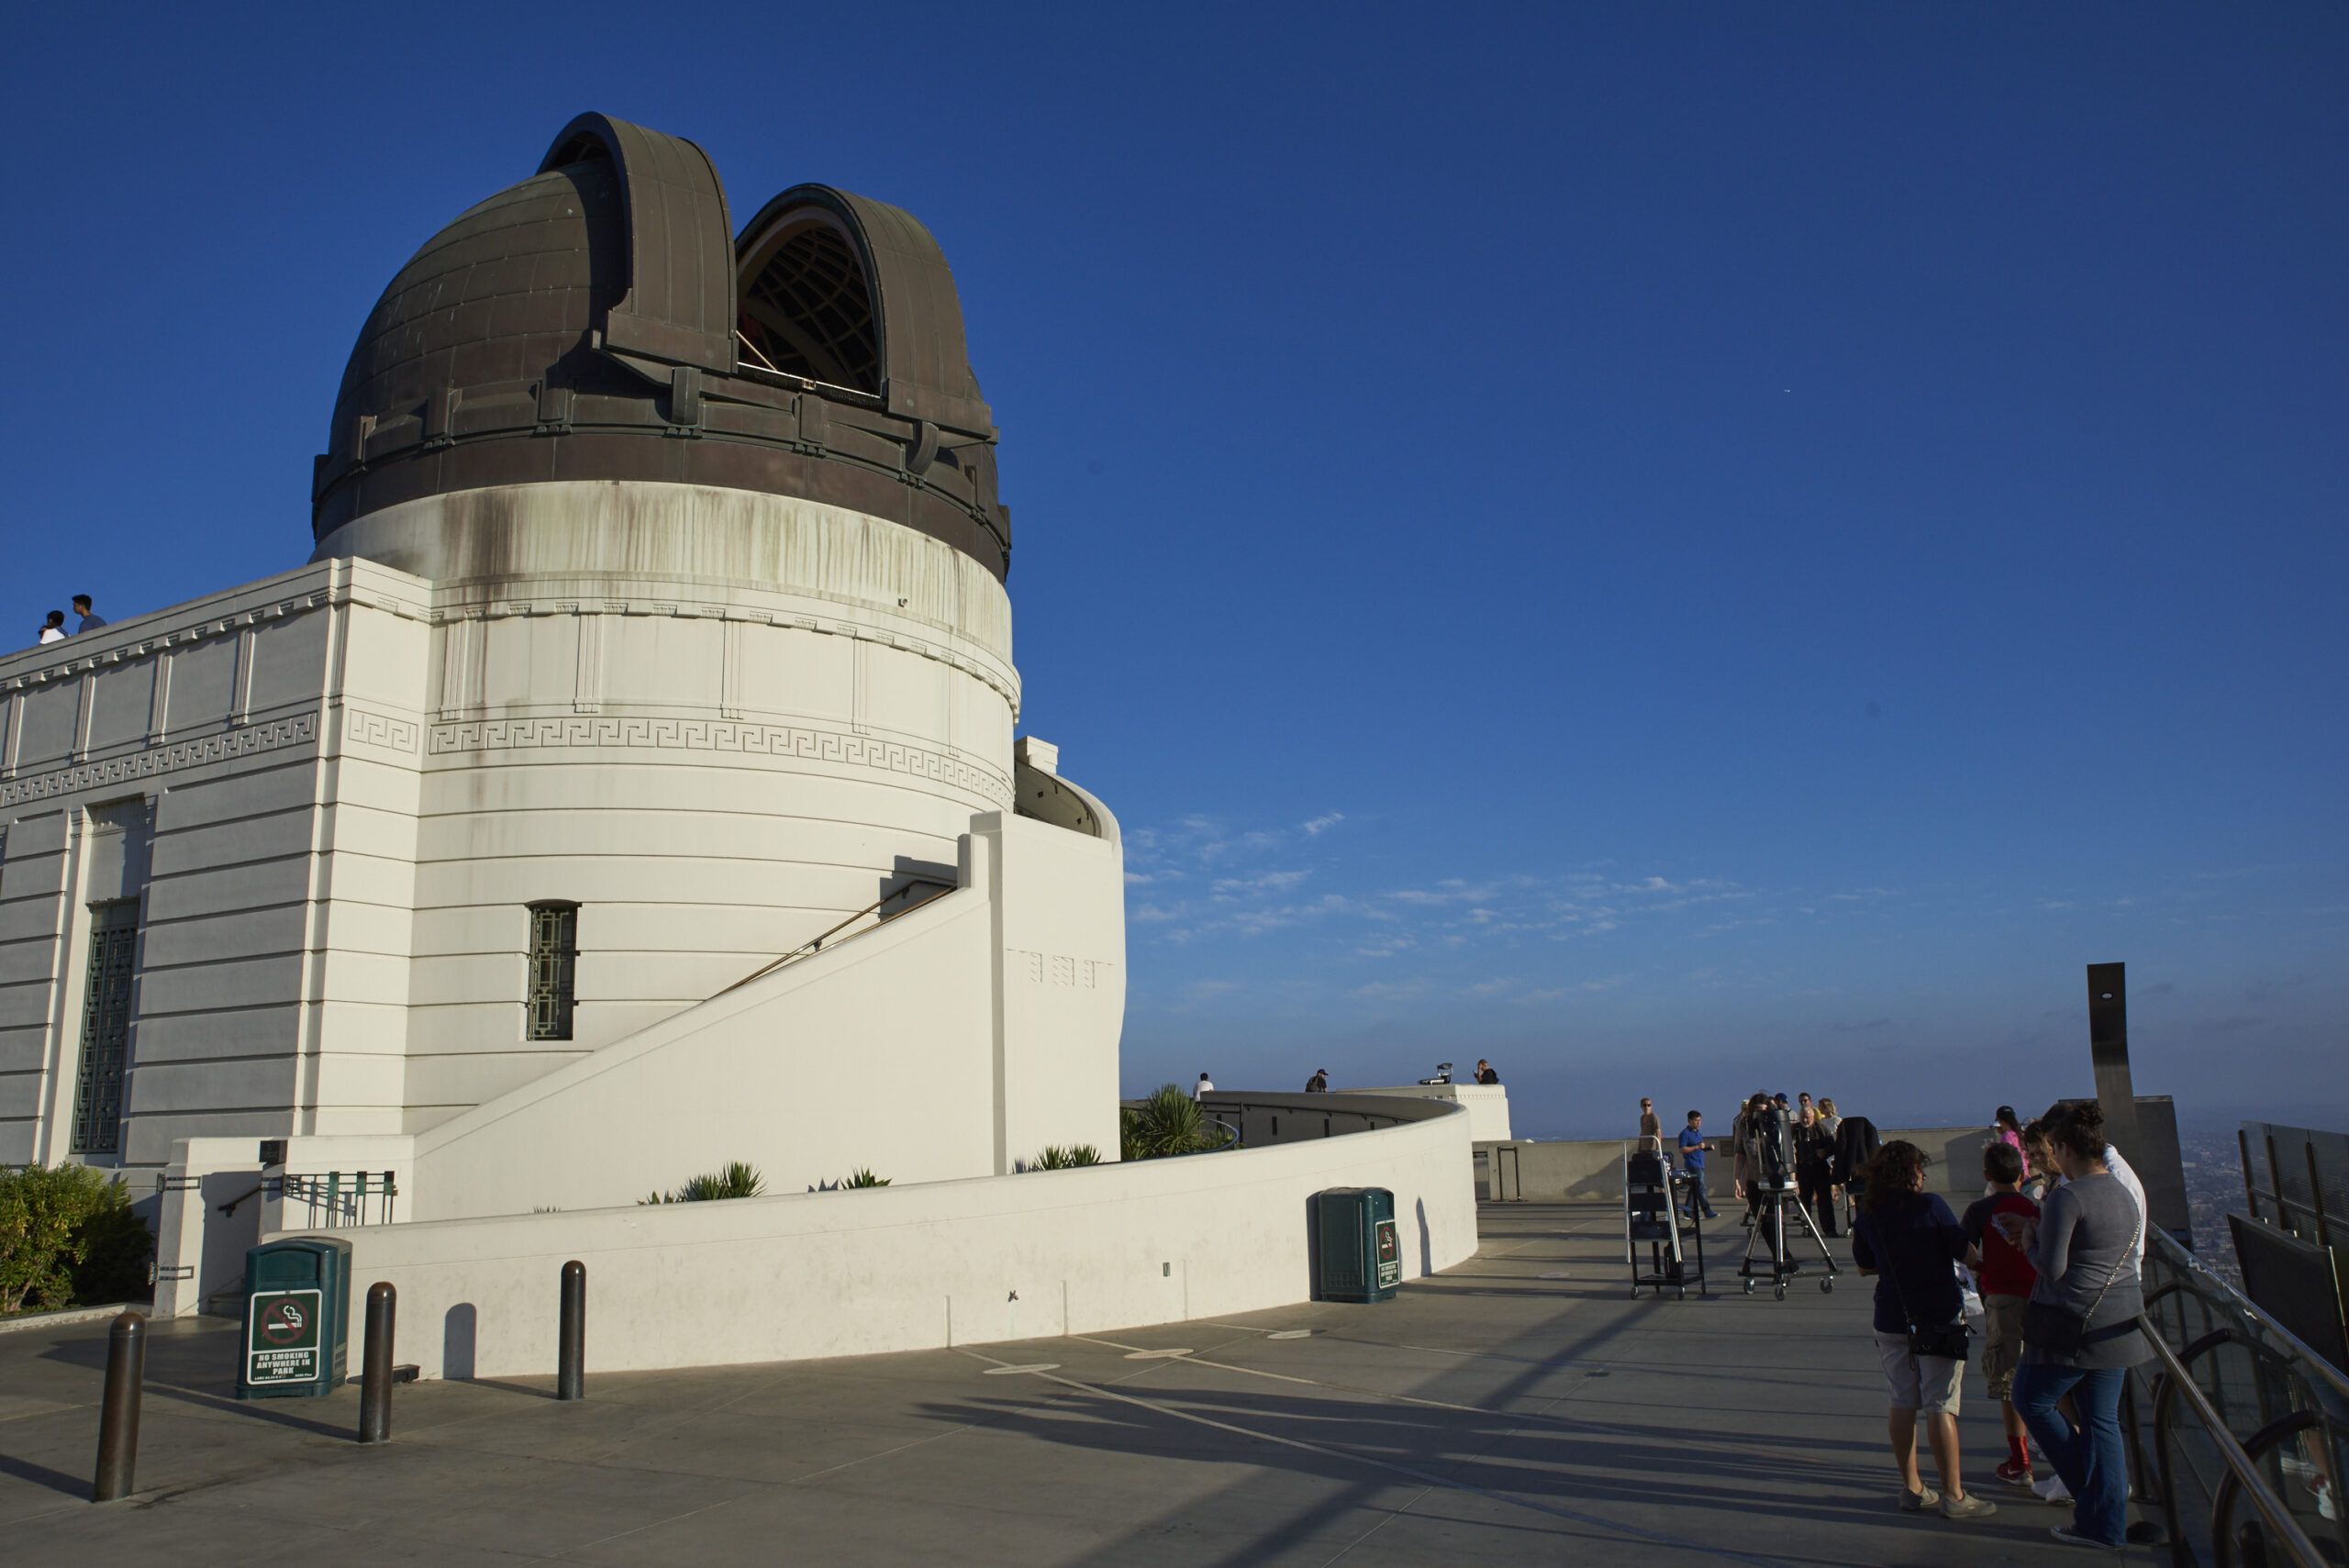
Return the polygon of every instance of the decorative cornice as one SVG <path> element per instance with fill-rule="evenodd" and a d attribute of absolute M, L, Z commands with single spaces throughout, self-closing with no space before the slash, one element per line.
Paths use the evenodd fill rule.
<path fill-rule="evenodd" d="M 1009 782 L 995 771 L 966 758 L 874 738 L 803 727 L 698 719 L 578 716 L 568 717 L 470 720 L 432 725 L 429 751 L 434 756 L 479 751 L 570 749 L 616 749 L 720 752 L 796 759 L 913 775 L 959 788 L 1008 808 L 1014 800 Z"/>
<path fill-rule="evenodd" d="M 279 720 L 252 724 L 199 739 L 11 780 L 0 786 L 0 807 L 131 783 L 166 773 L 314 741 L 317 731 L 316 712 L 305 711 Z"/>

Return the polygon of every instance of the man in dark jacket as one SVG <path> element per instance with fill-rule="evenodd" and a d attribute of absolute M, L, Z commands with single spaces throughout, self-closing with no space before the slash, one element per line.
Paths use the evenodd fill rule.
<path fill-rule="evenodd" d="M 1843 1188 L 1847 1201 L 1855 1212 L 1865 1187 L 1865 1166 L 1876 1158 L 1880 1149 L 1880 1140 L 1869 1118 L 1848 1115 L 1841 1119 L 1836 1134 L 1831 1176 L 1833 1184 Z"/>

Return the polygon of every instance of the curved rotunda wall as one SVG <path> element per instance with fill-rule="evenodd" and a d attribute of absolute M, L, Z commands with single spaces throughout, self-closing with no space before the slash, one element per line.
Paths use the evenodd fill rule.
<path fill-rule="evenodd" d="M 417 675 L 431 724 L 418 780 L 405 1130 L 420 1130 L 714 995 L 902 885 L 908 867 L 950 874 L 973 814 L 1011 806 L 1018 675 L 1010 662 L 1008 598 L 994 575 L 951 547 L 898 525 L 801 499 L 675 485 L 584 483 L 510 487 L 425 498 L 346 524 L 319 549 L 372 559 L 432 580 L 433 617 Z M 568 1040 L 527 1039 L 524 1000 L 531 904 L 578 905 L 574 1026 Z"/>

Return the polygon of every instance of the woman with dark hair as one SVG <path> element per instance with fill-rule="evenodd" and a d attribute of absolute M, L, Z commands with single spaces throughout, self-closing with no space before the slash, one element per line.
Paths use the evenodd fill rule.
<path fill-rule="evenodd" d="M 1993 1217 L 1991 1223 L 2027 1254 L 2038 1274 L 2024 1324 L 2025 1349 L 2015 1376 L 2010 1399 L 2076 1503 L 2072 1523 L 2053 1528 L 2056 1538 L 2071 1543 L 2118 1549 L 2126 1542 L 2126 1473 L 2117 1404 L 2129 1369 L 2153 1357 L 2137 1327 L 2143 1301 L 2136 1257 L 2144 1220 L 2143 1207 L 2109 1167 L 2101 1107 L 2088 1102 L 2072 1106 L 2047 1129 L 2054 1161 L 2065 1181 L 2048 1194 L 2037 1220 L 2010 1213 Z M 2076 1433 L 2056 1407 L 2069 1394 L 2081 1428 Z"/>
<path fill-rule="evenodd" d="M 1953 1265 L 1960 1261 L 1978 1266 L 1978 1256 L 1943 1198 L 1924 1191 L 1927 1158 L 1915 1144 L 1898 1139 L 1885 1143 L 1866 1172 L 1865 1194 L 1853 1230 L 1853 1260 L 1862 1274 L 1877 1276 L 1873 1328 L 1890 1396 L 1887 1430 L 1903 1488 L 1901 1509 L 1919 1513 L 1937 1505 L 1944 1519 L 1976 1519 L 1996 1513 L 1996 1505 L 1965 1492 L 1961 1477 L 1957 1424 L 1965 1351 L 1962 1296 Z M 1923 1485 L 1917 1463 L 1917 1425 L 1921 1413 L 1943 1488 L 1939 1494 Z"/>

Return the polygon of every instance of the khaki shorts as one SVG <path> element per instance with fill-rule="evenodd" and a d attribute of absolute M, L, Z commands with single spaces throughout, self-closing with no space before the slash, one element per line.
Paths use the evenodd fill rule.
<path fill-rule="evenodd" d="M 1985 1308 L 1985 1341 L 1982 1355 L 1982 1366 L 1988 1395 L 1994 1401 L 2009 1398 L 2012 1381 L 2022 1349 L 2022 1327 L 2027 1298 L 2003 1295 L 1987 1295 L 1982 1297 Z"/>
<path fill-rule="evenodd" d="M 1955 1417 L 1959 1414 L 1964 1361 L 1916 1356 L 1910 1351 L 1908 1334 L 1876 1333 L 1876 1337 L 1889 1392 L 1890 1408 L 1932 1414 L 1943 1413 Z"/>

